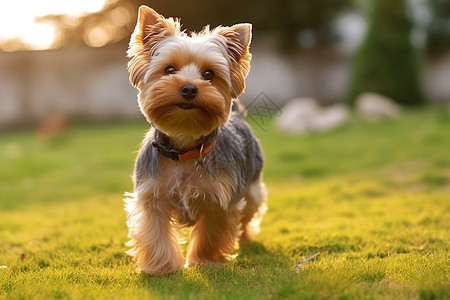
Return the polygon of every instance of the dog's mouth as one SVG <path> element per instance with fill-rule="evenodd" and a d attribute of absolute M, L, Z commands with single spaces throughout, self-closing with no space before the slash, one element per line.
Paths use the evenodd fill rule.
<path fill-rule="evenodd" d="M 199 107 L 191 103 L 187 103 L 183 102 L 183 103 L 176 104 L 176 106 L 184 110 L 189 110 L 198 108 Z"/>

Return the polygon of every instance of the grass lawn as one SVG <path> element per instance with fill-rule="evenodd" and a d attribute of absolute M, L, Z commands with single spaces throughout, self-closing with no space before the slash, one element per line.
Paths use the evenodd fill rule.
<path fill-rule="evenodd" d="M 450 118 L 448 110 L 426 110 L 406 113 L 398 119 L 375 123 L 354 119 L 346 125 L 330 132 L 298 136 L 278 133 L 272 125 L 254 127 L 263 144 L 266 158 L 265 179 L 269 189 L 269 208 L 255 242 L 242 247 L 237 258 L 222 267 L 208 266 L 183 270 L 171 276 L 153 277 L 135 272 L 132 260 L 125 254 L 127 237 L 126 218 L 121 194 L 132 189 L 130 178 L 138 145 L 147 127 L 144 123 L 75 126 L 68 132 L 46 141 L 38 140 L 31 131 L 0 134 L 0 299 L 322 299 L 450 299 L 449 262 L 450 238 Z M 297 262 L 319 252 L 317 258 L 301 265 L 299 274 L 293 270 Z"/>

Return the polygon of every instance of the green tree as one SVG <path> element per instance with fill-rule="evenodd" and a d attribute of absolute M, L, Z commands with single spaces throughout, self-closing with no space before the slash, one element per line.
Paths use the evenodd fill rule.
<path fill-rule="evenodd" d="M 354 57 L 348 100 L 353 105 L 356 97 L 363 92 L 374 92 L 382 94 L 391 98 L 398 103 L 406 105 L 416 105 L 424 102 L 424 98 L 420 83 L 419 50 L 412 45 L 411 37 L 412 23 L 407 13 L 405 0 L 373 0 L 369 8 L 369 26 L 364 40 Z"/>
<path fill-rule="evenodd" d="M 432 55 L 442 53 L 450 49 L 450 1 L 446 0 L 427 0 L 432 17 L 427 29 L 428 33 L 428 37 L 426 47 L 427 52 Z"/>

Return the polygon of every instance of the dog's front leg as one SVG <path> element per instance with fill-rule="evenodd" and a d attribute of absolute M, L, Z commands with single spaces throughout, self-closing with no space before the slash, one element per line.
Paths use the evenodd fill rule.
<path fill-rule="evenodd" d="M 139 269 L 151 275 L 162 275 L 174 273 L 183 267 L 183 257 L 177 237 L 177 232 L 171 221 L 171 209 L 169 201 L 161 197 L 157 197 L 154 192 L 150 191 L 143 192 L 138 190 L 133 196 L 126 200 L 127 204 L 129 235 L 131 239 L 128 245 L 133 247 L 127 253 L 132 256 L 137 264 Z"/>
<path fill-rule="evenodd" d="M 233 207 L 225 210 L 221 206 L 212 204 L 206 205 L 204 209 L 201 213 L 192 231 L 190 245 L 187 256 L 187 265 L 190 266 L 201 264 L 212 264 L 221 263 L 223 259 L 231 256 L 235 247 L 235 244 L 240 232 L 240 227 L 241 209 L 237 207 Z"/>

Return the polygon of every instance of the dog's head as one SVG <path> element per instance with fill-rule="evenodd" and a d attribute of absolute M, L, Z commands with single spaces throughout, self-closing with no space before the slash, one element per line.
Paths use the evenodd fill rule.
<path fill-rule="evenodd" d="M 245 87 L 245 78 L 249 72 L 251 55 L 249 51 L 249 46 L 251 39 L 251 24 L 239 24 L 229 27 L 218 27 L 212 30 L 207 25 L 201 32 L 187 34 L 182 30 L 179 21 L 171 18 L 165 18 L 147 6 L 141 6 L 136 27 L 132 35 L 128 52 L 129 61 L 128 68 L 132 85 L 139 90 L 139 105 L 142 112 L 150 123 L 169 136 L 188 135 L 195 139 L 208 134 L 227 121 L 231 110 L 232 101 L 242 93 Z"/>

